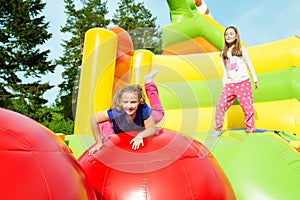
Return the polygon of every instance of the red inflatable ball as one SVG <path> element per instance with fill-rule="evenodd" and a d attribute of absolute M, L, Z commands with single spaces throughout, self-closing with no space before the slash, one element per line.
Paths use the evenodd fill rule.
<path fill-rule="evenodd" d="M 1 108 L 0 109 L 0 158 L 1 162 L 0 167 L 0 199 L 18 200 L 22 199 L 31 200 L 45 200 L 49 199 L 62 200 L 94 200 L 96 197 L 93 189 L 87 180 L 80 166 L 74 158 L 66 144 L 58 137 L 53 133 L 33 120 L 20 114 Z"/>
<path fill-rule="evenodd" d="M 95 190 L 98 199 L 130 200 L 135 199 L 143 200 L 150 199 L 158 200 L 163 199 L 180 200 L 187 199 L 222 200 L 226 199 L 230 200 L 234 200 L 235 196 L 232 188 L 227 178 L 211 153 L 200 143 L 173 131 L 164 129 L 160 129 L 156 135 L 152 137 L 144 139 L 144 146 L 137 150 L 131 150 L 130 141 L 133 133 L 126 133 L 114 135 L 107 140 L 101 149 L 91 156 L 86 151 L 78 160 Z"/>

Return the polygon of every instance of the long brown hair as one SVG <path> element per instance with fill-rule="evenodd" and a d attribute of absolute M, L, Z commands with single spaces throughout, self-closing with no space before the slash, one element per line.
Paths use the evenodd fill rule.
<path fill-rule="evenodd" d="M 240 36 L 237 28 L 233 26 L 230 26 L 226 28 L 224 32 L 224 47 L 222 55 L 223 62 L 224 61 L 227 59 L 228 59 L 228 55 L 227 55 L 229 47 L 232 45 L 234 45 L 234 46 L 231 53 L 232 53 L 232 56 L 236 56 L 241 57 L 242 55 L 242 53 L 240 41 Z M 232 43 L 234 44 L 230 44 L 226 42 L 225 37 L 226 31 L 229 29 L 233 29 L 235 31 L 236 35 L 236 40 Z"/>
<path fill-rule="evenodd" d="M 121 100 L 122 102 L 122 95 L 127 92 L 132 93 L 134 93 L 138 95 L 138 99 L 140 104 L 144 104 L 145 102 L 145 96 L 142 88 L 140 84 L 139 86 L 138 84 L 136 85 L 132 85 L 123 87 L 123 88 L 114 95 L 110 109 L 116 109 L 117 111 L 121 111 L 122 109 Z"/>

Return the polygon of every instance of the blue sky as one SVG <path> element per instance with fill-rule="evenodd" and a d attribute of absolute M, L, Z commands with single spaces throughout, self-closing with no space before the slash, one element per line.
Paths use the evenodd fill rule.
<path fill-rule="evenodd" d="M 231 25 L 237 26 L 240 32 L 241 38 L 246 45 L 251 46 L 272 42 L 297 35 L 300 36 L 300 11 L 299 13 L 300 4 L 300 0 L 290 0 L 285 2 L 278 0 L 253 0 L 249 1 L 229 0 L 205 0 L 206 3 L 213 17 L 218 23 L 224 27 Z M 65 23 L 66 17 L 64 11 L 65 9 L 63 0 L 44 0 L 47 4 L 44 13 L 46 17 L 46 21 L 50 22 L 49 31 L 53 33 L 53 37 L 47 43 L 44 47 L 51 50 L 50 58 L 52 59 L 57 58 L 62 55 L 63 50 L 61 46 L 60 46 L 62 39 L 68 39 L 67 35 L 60 33 L 60 29 Z M 136 0 L 136 2 L 144 2 L 145 7 L 151 11 L 153 15 L 157 17 L 157 22 L 161 27 L 171 23 L 169 17 L 169 12 L 167 0 Z M 44 80 L 50 81 L 50 84 L 57 85 L 62 81 L 60 75 L 63 70 L 63 67 L 58 67 L 55 72 L 55 73 L 47 75 Z M 107 0 L 110 12 L 107 17 L 111 18 L 113 12 L 117 7 L 117 3 L 120 0 Z M 52 103 L 58 91 L 57 86 L 45 95 Z M 76 5 L 81 6 L 80 0 L 74 0 Z"/>

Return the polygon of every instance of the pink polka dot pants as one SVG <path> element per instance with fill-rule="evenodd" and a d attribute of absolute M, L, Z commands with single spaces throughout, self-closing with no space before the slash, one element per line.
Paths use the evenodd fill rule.
<path fill-rule="evenodd" d="M 225 113 L 227 111 L 234 101 L 237 98 L 241 106 L 244 113 L 244 126 L 246 127 L 246 131 L 249 132 L 255 132 L 254 123 L 254 117 L 253 98 L 251 84 L 249 79 L 246 80 L 238 83 L 233 83 L 225 84 L 225 85 L 218 101 L 216 108 L 215 122 L 216 122 L 215 130 L 217 131 L 221 131 L 223 126 Z"/>

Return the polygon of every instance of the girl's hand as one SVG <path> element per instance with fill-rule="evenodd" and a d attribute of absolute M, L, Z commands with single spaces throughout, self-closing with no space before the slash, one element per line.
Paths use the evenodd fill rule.
<path fill-rule="evenodd" d="M 258 89 L 258 83 L 256 82 L 254 82 L 255 89 Z"/>
<path fill-rule="evenodd" d="M 91 148 L 88 153 L 88 155 L 92 155 L 102 147 L 102 143 L 97 143 L 92 147 Z"/>
<path fill-rule="evenodd" d="M 132 143 L 132 149 L 135 150 L 139 149 L 140 145 L 144 146 L 143 139 L 142 137 L 138 136 L 137 136 L 131 140 L 130 143 L 131 145 Z"/>

